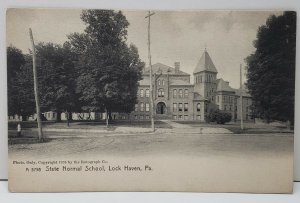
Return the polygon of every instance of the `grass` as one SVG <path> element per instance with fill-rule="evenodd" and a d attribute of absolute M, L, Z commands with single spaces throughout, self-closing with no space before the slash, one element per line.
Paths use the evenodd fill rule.
<path fill-rule="evenodd" d="M 105 121 L 73 121 L 71 122 L 69 127 L 67 126 L 67 122 L 65 121 L 58 122 L 52 121 L 43 121 L 42 124 L 44 128 L 58 128 L 62 129 L 66 128 L 77 129 L 106 129 L 106 125 Z M 137 121 L 113 120 L 109 122 L 109 129 L 112 130 L 117 127 L 133 127 L 146 128 L 150 128 L 151 126 L 150 121 Z M 34 121 L 22 121 L 24 122 L 20 122 L 21 123 L 22 129 L 37 128 L 37 123 Z M 156 128 L 172 128 L 170 125 L 164 122 L 160 121 L 155 121 L 155 124 Z M 19 122 L 12 121 L 11 121 L 9 122 L 8 123 L 8 128 L 9 130 L 13 130 L 17 129 L 17 125 Z"/>
<path fill-rule="evenodd" d="M 256 124 L 252 122 L 245 122 L 244 125 L 244 129 L 242 130 L 239 122 L 234 122 L 223 124 L 211 123 L 207 123 L 196 121 L 174 121 L 181 124 L 187 124 L 193 127 L 209 127 L 216 128 L 214 127 L 224 128 L 229 130 L 235 134 L 256 134 L 275 133 L 293 133 L 293 131 L 288 129 L 283 125 L 279 125 L 263 124 Z"/>

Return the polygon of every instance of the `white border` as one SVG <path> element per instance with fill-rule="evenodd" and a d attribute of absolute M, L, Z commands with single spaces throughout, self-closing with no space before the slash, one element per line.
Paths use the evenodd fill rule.
<path fill-rule="evenodd" d="M 215 10 L 224 9 L 264 10 L 272 10 L 276 9 L 281 10 L 292 10 L 300 12 L 300 5 L 299 0 L 229 0 L 231 1 L 223 0 L 121 0 L 117 1 L 107 0 L 0 0 L 0 54 L 1 58 L 0 63 L 0 91 L 2 94 L 0 101 L 0 179 L 7 179 L 7 106 L 6 73 L 6 60 L 5 19 L 6 8 L 13 7 L 54 7 L 77 8 L 98 8 L 147 9 L 174 10 L 177 9 L 211 9 Z M 295 132 L 295 180 L 300 181 L 300 126 L 298 125 L 300 117 L 299 118 L 300 110 L 299 104 L 300 98 L 300 71 L 296 69 L 296 109 Z M 297 60 L 296 67 L 298 67 L 300 58 L 299 47 L 300 36 L 299 31 L 300 20 L 298 18 L 297 27 Z"/>

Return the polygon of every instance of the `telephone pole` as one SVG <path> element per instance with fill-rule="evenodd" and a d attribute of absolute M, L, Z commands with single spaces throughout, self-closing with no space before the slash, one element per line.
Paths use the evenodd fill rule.
<path fill-rule="evenodd" d="M 242 90 L 242 64 L 240 64 L 240 122 L 242 131 L 244 129 L 243 122 L 243 97 L 242 93 L 243 95 Z"/>
<path fill-rule="evenodd" d="M 29 32 L 32 48 L 33 65 L 33 69 L 34 85 L 34 92 L 35 96 L 36 110 L 37 117 L 38 131 L 38 135 L 39 141 L 43 141 L 42 123 L 41 122 L 40 104 L 39 94 L 38 85 L 37 77 L 36 62 L 36 53 L 34 41 L 32 32 L 31 28 L 29 28 Z"/>
<path fill-rule="evenodd" d="M 148 15 L 144 18 L 148 18 L 148 54 L 149 64 L 150 72 L 149 70 L 150 80 L 150 98 L 150 106 L 151 128 L 153 132 L 155 131 L 154 120 L 154 109 L 153 94 L 153 90 L 152 73 L 151 55 L 150 42 L 150 26 L 151 16 L 155 14 L 154 12 L 150 13 L 152 12 L 148 11 Z"/>

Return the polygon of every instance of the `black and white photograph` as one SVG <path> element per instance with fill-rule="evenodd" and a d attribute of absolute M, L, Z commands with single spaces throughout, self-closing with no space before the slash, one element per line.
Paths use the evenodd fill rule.
<path fill-rule="evenodd" d="M 6 14 L 6 27 L 8 131 L 8 163 L 9 191 L 14 192 L 65 192 L 88 191 L 160 191 L 205 192 L 285 193 L 293 193 L 293 178 L 295 95 L 296 11 L 270 10 L 128 10 L 29 8 L 9 8 Z"/>

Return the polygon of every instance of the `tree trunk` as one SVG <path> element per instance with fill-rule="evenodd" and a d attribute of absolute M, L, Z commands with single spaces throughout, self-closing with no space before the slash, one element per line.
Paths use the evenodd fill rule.
<path fill-rule="evenodd" d="M 108 112 L 107 108 L 105 108 L 106 116 L 106 128 L 110 127 L 109 126 L 109 123 Z"/>
<path fill-rule="evenodd" d="M 112 113 L 110 109 L 108 112 L 108 117 L 111 122 L 112 119 Z"/>
<path fill-rule="evenodd" d="M 70 125 L 70 115 L 68 111 L 66 111 L 67 123 L 68 128 Z"/>
<path fill-rule="evenodd" d="M 73 121 L 73 117 L 72 112 L 69 112 L 68 116 L 70 117 L 68 117 L 70 122 Z"/>
<path fill-rule="evenodd" d="M 59 122 L 61 122 L 61 112 L 59 111 L 57 111 L 57 117 L 56 121 Z"/>
<path fill-rule="evenodd" d="M 25 115 L 21 115 L 22 117 L 22 121 L 27 121 L 27 116 Z"/>

